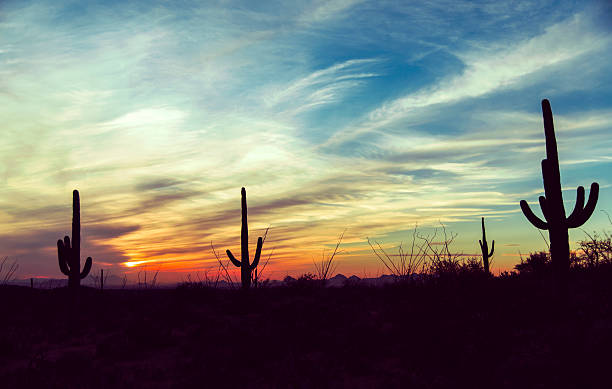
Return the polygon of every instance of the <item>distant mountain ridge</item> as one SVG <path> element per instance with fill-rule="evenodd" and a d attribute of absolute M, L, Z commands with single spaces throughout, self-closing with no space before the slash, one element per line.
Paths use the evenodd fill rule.
<path fill-rule="evenodd" d="M 342 287 L 348 285 L 378 286 L 387 284 L 398 281 L 398 276 L 384 274 L 378 277 L 363 278 L 353 275 L 348 277 L 341 273 L 339 273 L 334 276 L 326 280 L 325 287 Z M 142 282 L 139 284 L 129 280 L 124 286 L 123 282 L 123 278 L 115 275 L 109 275 L 106 279 L 104 285 L 104 289 L 142 289 L 151 287 L 150 282 L 147 286 Z M 66 278 L 34 278 L 34 287 L 41 289 L 49 289 L 68 286 L 68 281 Z M 268 280 L 265 285 L 268 287 L 275 287 L 284 286 L 299 280 L 291 276 L 287 276 L 282 280 Z M 185 281 L 167 283 L 157 282 L 154 288 L 164 289 L 173 288 L 186 283 Z M 15 285 L 19 286 L 30 287 L 30 278 L 10 281 L 7 285 Z M 92 277 L 88 277 L 82 281 L 82 286 L 93 287 L 98 287 L 98 285 Z M 222 289 L 227 289 L 233 287 L 225 280 L 220 280 L 216 283 L 216 287 Z M 239 287 L 241 282 L 234 282 L 234 287 Z M 212 281 L 209 286 L 214 287 Z"/>

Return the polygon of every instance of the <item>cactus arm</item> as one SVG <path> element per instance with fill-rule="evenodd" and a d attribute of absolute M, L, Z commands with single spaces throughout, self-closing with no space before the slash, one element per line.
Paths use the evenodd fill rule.
<path fill-rule="evenodd" d="M 585 194 L 584 187 L 580 186 L 577 189 L 577 194 L 574 208 L 572 212 L 568 218 L 567 219 L 568 222 L 578 217 L 578 214 L 582 212 L 584 208 Z"/>
<path fill-rule="evenodd" d="M 545 222 L 536 216 L 530 208 L 528 204 L 525 200 L 521 200 L 520 205 L 522 211 L 525 216 L 535 227 L 543 230 L 547 230 L 548 228 L 548 223 Z"/>
<path fill-rule="evenodd" d="M 483 249 L 483 244 L 481 240 L 479 240 L 480 248 L 481 246 L 481 251 L 483 251 L 484 247 Z"/>
<path fill-rule="evenodd" d="M 492 243 L 492 245 L 490 253 L 489 252 L 488 257 L 492 257 L 494 252 L 494 248 L 495 240 L 493 240 Z"/>
<path fill-rule="evenodd" d="M 73 249 L 71 246 L 71 241 L 69 236 L 65 236 L 64 238 L 63 251 L 66 264 L 69 271 L 71 270 L 73 265 L 72 260 L 72 255 Z"/>
<path fill-rule="evenodd" d="M 89 256 L 86 260 L 85 264 L 81 273 L 80 274 L 80 279 L 84 279 L 89 273 L 91 269 L 92 265 L 92 258 L 90 257 Z"/>
<path fill-rule="evenodd" d="M 580 200 L 580 192 L 582 192 L 582 203 L 584 203 L 584 188 L 580 187 L 578 189 L 578 197 L 576 202 L 576 206 L 574 210 L 570 216 L 566 221 L 568 228 L 576 228 L 581 226 L 590 218 L 594 211 L 597 201 L 598 201 L 599 187 L 598 183 L 594 182 L 591 185 L 589 196 L 586 206 L 584 208 L 580 207 L 580 210 L 576 209 Z"/>
<path fill-rule="evenodd" d="M 58 258 L 59 266 L 61 271 L 64 275 L 69 276 L 70 272 L 68 266 L 66 262 L 66 257 L 64 245 L 62 240 L 58 240 L 57 242 L 58 254 Z"/>
<path fill-rule="evenodd" d="M 257 242 L 256 253 L 252 263 L 250 266 L 252 271 L 253 270 L 256 269 L 257 266 L 259 262 L 261 253 L 262 247 L 263 242 L 261 237 L 259 237 Z"/>
<path fill-rule="evenodd" d="M 237 267 L 241 267 L 241 261 L 237 260 L 233 255 L 229 249 L 225 251 L 227 252 L 226 253 L 232 263 Z"/>
<path fill-rule="evenodd" d="M 548 204 L 547 200 L 545 196 L 539 196 L 539 202 L 541 210 L 545 220 L 547 220 L 549 219 L 548 210 Z"/>

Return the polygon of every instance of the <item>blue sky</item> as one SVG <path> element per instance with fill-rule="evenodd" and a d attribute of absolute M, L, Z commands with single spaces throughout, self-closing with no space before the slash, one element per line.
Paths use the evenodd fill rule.
<path fill-rule="evenodd" d="M 312 260 L 346 228 L 345 247 L 338 270 L 343 273 L 376 272 L 382 268 L 367 246 L 367 236 L 392 247 L 408 239 L 416 222 L 426 232 L 441 224 L 458 233 L 456 250 L 466 253 L 478 253 L 479 219 L 485 215 L 490 239 L 496 239 L 496 269 L 512 268 L 518 254 L 545 248 L 539 233 L 523 218 L 517 203 L 524 198 L 535 204 L 543 190 L 539 162 L 545 156 L 540 99 L 549 98 L 555 115 L 566 207 L 572 209 L 576 186 L 598 181 L 602 190 L 595 215 L 584 227 L 587 231 L 610 229 L 604 210 L 610 211 L 612 99 L 612 8 L 604 2 L 540 1 L 483 2 L 451 1 L 410 2 L 335 0 L 307 2 L 172 2 L 4 1 L 0 7 L 0 116 L 4 125 L 0 146 L 0 254 L 19 259 L 21 276 L 59 276 L 55 258 L 55 241 L 70 230 L 71 189 L 82 191 L 83 256 L 93 255 L 96 265 L 120 273 L 147 266 L 181 274 L 216 267 L 209 243 L 222 250 L 239 246 L 239 187 L 246 186 L 251 212 L 252 241 L 270 225 L 269 239 L 263 250 L 276 250 L 269 269 L 272 277 L 312 271 Z M 584 238 L 582 231 L 571 231 L 572 242 Z"/>

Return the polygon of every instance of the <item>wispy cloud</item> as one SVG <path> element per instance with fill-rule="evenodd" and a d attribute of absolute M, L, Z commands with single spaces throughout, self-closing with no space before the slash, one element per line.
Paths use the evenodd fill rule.
<path fill-rule="evenodd" d="M 364 2 L 366 0 L 319 0 L 321 1 L 316 1 L 299 17 L 298 21 L 305 24 L 316 23 L 336 18 L 347 15 L 344 13 L 354 6 Z"/>
<path fill-rule="evenodd" d="M 317 106 L 337 102 L 350 90 L 362 85 L 364 80 L 380 75 L 366 70 L 382 60 L 378 59 L 351 59 L 311 73 L 269 92 L 265 100 L 267 106 L 273 108 L 289 109 L 291 114 L 299 113 Z"/>
<path fill-rule="evenodd" d="M 434 85 L 400 98 L 388 102 L 368 114 L 364 123 L 360 126 L 347 128 L 331 137 L 327 145 L 350 140 L 366 132 L 382 128 L 411 114 L 418 114 L 430 106 L 455 103 L 465 99 L 475 98 L 501 90 L 516 88 L 537 80 L 527 77 L 547 68 L 581 57 L 586 54 L 600 51 L 612 44 L 612 39 L 604 32 L 591 29 L 590 19 L 585 14 L 578 14 L 565 21 L 548 27 L 543 34 L 512 45 L 508 47 L 496 47 L 455 54 L 462 62 L 464 67 L 460 74 L 445 78 Z"/>

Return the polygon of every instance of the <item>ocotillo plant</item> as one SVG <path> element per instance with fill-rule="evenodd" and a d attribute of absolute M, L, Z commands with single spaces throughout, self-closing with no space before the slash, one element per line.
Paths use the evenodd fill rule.
<path fill-rule="evenodd" d="M 597 182 L 592 183 L 587 204 L 584 207 L 585 191 L 582 186 L 578 186 L 575 206 L 570 216 L 566 218 L 562 195 L 559 164 L 553 121 L 553 117 L 549 101 L 544 99 L 542 103 L 543 118 L 546 142 L 546 158 L 541 162 L 545 196 L 539 196 L 540 207 L 546 221 L 542 220 L 534 214 L 525 200 L 520 201 L 521 209 L 528 220 L 537 228 L 549 231 L 550 249 L 553 268 L 554 273 L 563 288 L 566 287 L 569 268 L 569 257 L 570 259 L 568 229 L 582 226 L 591 216 L 598 200 L 599 186 Z"/>
<path fill-rule="evenodd" d="M 80 285 L 80 280 L 84 278 L 89 274 L 92 264 L 92 258 L 88 257 L 81 272 L 80 265 L 80 206 L 79 191 L 73 190 L 73 207 L 72 230 L 72 245 L 69 237 L 65 236 L 64 240 L 58 240 L 57 244 L 58 250 L 58 259 L 61 272 L 68 277 L 68 284 L 70 288 L 78 288 Z"/>
<path fill-rule="evenodd" d="M 486 239 L 486 234 L 485 230 L 484 217 L 481 218 L 482 228 L 482 240 L 478 240 L 481 248 L 483 264 L 484 270 L 486 274 L 490 274 L 489 267 L 490 263 L 489 259 L 493 256 L 494 250 L 494 246 L 495 240 L 492 241 L 491 250 L 489 253 L 488 248 L 488 243 Z"/>
<path fill-rule="evenodd" d="M 237 260 L 233 255 L 230 250 L 226 250 L 227 255 L 234 265 L 241 268 L 241 281 L 243 289 L 246 289 L 250 288 L 252 271 L 257 268 L 260 258 L 263 241 L 261 237 L 258 238 L 256 252 L 252 263 L 249 263 L 248 242 L 247 208 L 246 195 L 246 191 L 244 186 L 241 191 L 242 224 L 241 231 L 241 261 Z"/>

